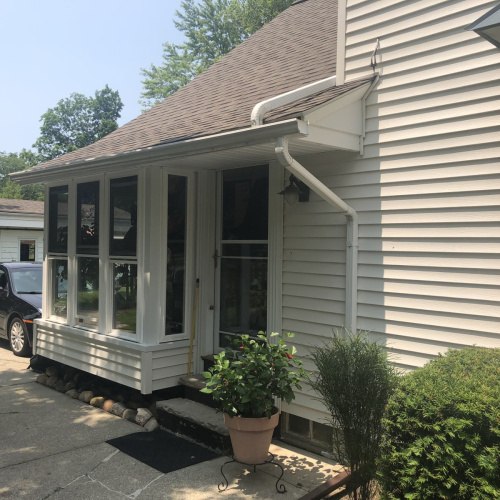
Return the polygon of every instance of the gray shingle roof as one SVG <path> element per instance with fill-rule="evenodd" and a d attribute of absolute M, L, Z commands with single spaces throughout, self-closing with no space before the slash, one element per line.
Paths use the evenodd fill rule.
<path fill-rule="evenodd" d="M 0 199 L 0 213 L 13 213 L 36 214 L 44 214 L 44 202 L 42 201 L 23 200 L 17 199 Z"/>
<path fill-rule="evenodd" d="M 337 0 L 299 0 L 256 33 L 178 91 L 148 111 L 92 145 L 54 159 L 32 168 L 37 169 L 60 164 L 120 153 L 161 144 L 217 134 L 223 132 L 249 127 L 251 111 L 258 102 L 336 74 Z M 286 113 L 293 112 L 293 107 L 288 106 Z"/>

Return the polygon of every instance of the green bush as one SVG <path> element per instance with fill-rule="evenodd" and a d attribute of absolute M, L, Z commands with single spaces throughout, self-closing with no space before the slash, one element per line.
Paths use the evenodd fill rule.
<path fill-rule="evenodd" d="M 466 348 L 452 351 L 432 361 L 424 367 L 404 376 L 400 388 L 390 400 L 384 420 L 385 431 L 379 480 L 383 491 L 382 499 L 446 499 L 463 500 L 500 498 L 500 349 Z"/>
<path fill-rule="evenodd" d="M 355 499 L 372 499 L 375 490 L 376 462 L 379 455 L 382 436 L 382 417 L 390 396 L 396 388 L 399 378 L 394 368 L 389 361 L 384 347 L 375 341 L 371 340 L 366 332 L 353 333 L 342 331 L 336 332 L 329 343 L 311 350 L 312 357 L 318 369 L 316 378 L 312 380 L 312 385 L 331 414 L 331 423 L 333 430 L 333 453 L 336 460 L 348 466 L 351 472 L 351 497 Z"/>

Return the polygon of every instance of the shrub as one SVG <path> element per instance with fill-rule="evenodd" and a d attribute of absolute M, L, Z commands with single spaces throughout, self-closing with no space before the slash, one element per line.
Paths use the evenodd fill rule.
<path fill-rule="evenodd" d="M 432 361 L 424 367 L 403 377 L 401 387 L 390 400 L 384 421 L 385 433 L 379 480 L 383 490 L 382 499 L 487 499 L 500 498 L 500 349 L 466 348 L 452 351 Z"/>
<path fill-rule="evenodd" d="M 259 332 L 256 338 L 245 334 L 233 340 L 234 351 L 230 346 L 215 356 L 215 364 L 209 371 L 202 374 L 207 378 L 206 387 L 200 391 L 211 395 L 218 402 L 221 410 L 232 417 L 239 416 L 248 418 L 263 417 L 271 418 L 274 408 L 275 398 L 290 403 L 295 398 L 294 389 L 301 390 L 300 380 L 308 377 L 301 360 L 295 357 L 296 348 L 285 344 L 284 337 L 293 338 L 294 334 L 288 333 L 281 335 L 277 333 L 271 333 L 268 337 L 276 339 L 276 343 L 270 343 L 263 332 Z"/>
<path fill-rule="evenodd" d="M 376 460 L 379 455 L 382 432 L 381 420 L 390 396 L 395 389 L 399 378 L 394 368 L 388 360 L 385 349 L 375 341 L 370 340 L 366 331 L 353 334 L 346 332 L 335 332 L 330 343 L 312 349 L 311 353 L 318 370 L 316 379 L 312 380 L 312 385 L 331 414 L 331 423 L 333 430 L 333 449 L 334 457 L 338 462 L 345 463 L 351 470 L 352 498 L 372 499 L 376 470 Z"/>

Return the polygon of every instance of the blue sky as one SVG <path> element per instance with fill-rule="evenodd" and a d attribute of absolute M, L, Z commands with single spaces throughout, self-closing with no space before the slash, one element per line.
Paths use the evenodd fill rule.
<path fill-rule="evenodd" d="M 23 147 L 29 149 L 39 136 L 41 115 L 74 92 L 89 96 L 108 85 L 119 92 L 124 105 L 118 124 L 122 125 L 140 114 L 141 106 L 138 102 L 142 89 L 140 69 L 162 63 L 162 42 L 180 43 L 183 38 L 173 24 L 175 10 L 179 8 L 181 0 L 0 0 L 0 152 L 19 152 Z"/>

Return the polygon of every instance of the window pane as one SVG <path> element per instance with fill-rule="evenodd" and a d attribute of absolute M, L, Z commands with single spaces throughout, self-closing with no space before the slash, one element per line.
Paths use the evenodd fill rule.
<path fill-rule="evenodd" d="M 184 306 L 185 284 L 186 242 L 187 185 L 187 177 L 168 175 L 168 208 L 167 275 L 166 314 L 165 334 L 184 333 Z"/>
<path fill-rule="evenodd" d="M 222 257 L 247 258 L 251 257 L 256 258 L 267 258 L 268 254 L 268 244 L 253 244 L 249 243 L 241 244 L 237 242 L 232 243 L 226 243 L 222 245 Z"/>
<path fill-rule="evenodd" d="M 99 182 L 91 182 L 89 183 L 79 184 L 77 190 L 77 253 L 94 254 L 98 254 L 99 228 Z"/>
<path fill-rule="evenodd" d="M 68 227 L 68 186 L 61 186 L 63 187 L 50 188 L 49 195 L 49 252 L 67 253 Z"/>
<path fill-rule="evenodd" d="M 67 288 L 68 266 L 67 260 L 61 259 L 56 259 L 51 261 L 51 269 L 52 277 L 51 281 L 52 285 L 51 306 L 51 315 L 67 318 Z"/>
<path fill-rule="evenodd" d="M 257 334 L 260 330 L 266 331 L 267 313 L 267 259 L 235 259 L 222 257 L 221 262 L 220 326 L 220 331 L 237 334 L 246 333 L 253 335 Z"/>
<path fill-rule="evenodd" d="M 114 296 L 113 325 L 113 329 L 135 333 L 136 329 L 137 290 L 137 265 L 121 263 L 114 263 L 113 268 Z"/>
<path fill-rule="evenodd" d="M 223 240 L 262 240 L 267 241 L 268 237 L 268 166 L 262 166 L 223 171 Z"/>
<path fill-rule="evenodd" d="M 110 188 L 111 210 L 110 239 L 110 255 L 132 256 L 136 256 L 137 234 L 137 189 L 138 183 L 137 176 L 118 179 L 112 179 Z"/>
<path fill-rule="evenodd" d="M 36 254 L 36 242 L 31 240 L 20 241 L 20 260 L 25 261 L 34 262 Z"/>
<path fill-rule="evenodd" d="M 82 325 L 97 325 L 98 317 L 99 291 L 99 260 L 96 258 L 78 258 L 78 288 L 77 309 L 78 323 Z"/>

